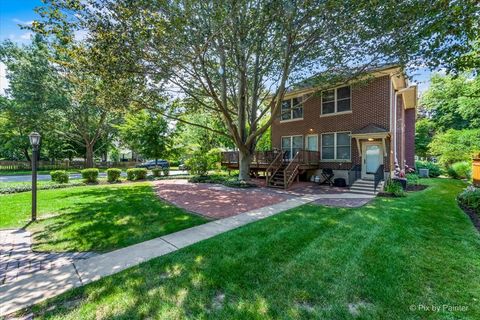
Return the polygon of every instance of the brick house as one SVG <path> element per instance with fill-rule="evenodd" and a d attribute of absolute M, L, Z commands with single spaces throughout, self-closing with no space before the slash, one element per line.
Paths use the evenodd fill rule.
<path fill-rule="evenodd" d="M 348 171 L 355 165 L 361 165 L 361 175 L 363 179 L 371 179 L 374 172 L 382 165 L 387 176 L 394 170 L 396 161 L 401 168 L 405 165 L 414 167 L 414 142 L 417 96 L 416 86 L 408 86 L 407 80 L 399 67 L 386 67 L 372 72 L 366 80 L 336 87 L 318 92 L 316 88 L 305 88 L 287 93 L 282 107 L 283 111 L 272 124 L 271 132 L 272 146 L 287 151 L 289 158 L 299 149 L 319 151 L 320 155 L 319 169 L 326 168 L 333 169 L 336 177 L 343 177 L 348 181 Z"/>
<path fill-rule="evenodd" d="M 285 182 L 280 185 L 286 188 L 293 181 L 292 176 L 308 179 L 313 175 L 321 176 L 322 169 L 332 169 L 335 177 L 345 179 L 347 184 L 352 184 L 356 179 L 371 180 L 380 175 L 382 180 L 392 174 L 396 163 L 403 169 L 406 165 L 414 167 L 414 142 L 417 96 L 417 86 L 410 86 L 399 66 L 388 66 L 371 71 L 364 79 L 323 90 L 313 87 L 305 87 L 287 92 L 280 112 L 271 126 L 271 141 L 274 152 L 273 156 L 258 155 L 251 168 L 265 171 L 268 179 L 268 171 L 271 171 L 271 178 L 280 173 Z M 289 169 L 293 160 L 298 160 L 296 171 L 290 170 L 288 178 L 282 171 Z M 282 151 L 283 162 L 275 161 L 275 154 Z M 223 163 L 228 165 L 236 161 L 226 160 Z M 356 176 L 351 178 L 354 171 Z"/>

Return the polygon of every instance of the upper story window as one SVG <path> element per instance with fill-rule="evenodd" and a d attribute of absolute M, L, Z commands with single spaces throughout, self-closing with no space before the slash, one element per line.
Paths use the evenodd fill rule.
<path fill-rule="evenodd" d="M 281 119 L 282 121 L 286 121 L 296 119 L 303 119 L 303 105 L 300 97 L 296 97 L 298 98 L 287 99 L 282 102 L 281 111 Z"/>
<path fill-rule="evenodd" d="M 351 111 L 351 90 L 350 86 L 343 86 L 345 87 L 334 88 L 336 89 L 327 90 L 322 92 L 322 115 L 339 113 Z"/>

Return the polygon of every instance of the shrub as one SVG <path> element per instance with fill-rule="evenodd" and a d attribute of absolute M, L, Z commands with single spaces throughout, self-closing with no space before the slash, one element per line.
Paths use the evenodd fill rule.
<path fill-rule="evenodd" d="M 472 186 L 468 186 L 463 192 L 458 195 L 457 199 L 460 204 L 473 210 L 477 213 L 480 213 L 480 188 L 476 188 Z"/>
<path fill-rule="evenodd" d="M 217 169 L 219 164 L 221 160 L 221 149 L 215 148 L 205 153 L 203 150 L 198 150 L 193 153 L 192 157 L 186 160 L 185 163 L 189 169 L 190 173 L 196 175 L 207 175 L 208 171 L 213 169 Z"/>
<path fill-rule="evenodd" d="M 121 173 L 121 169 L 115 168 L 109 168 L 111 169 L 107 169 L 107 178 L 108 182 L 112 183 L 117 182 L 121 181 L 120 180 Z"/>
<path fill-rule="evenodd" d="M 407 184 L 412 185 L 418 185 L 419 183 L 419 179 L 420 179 L 418 175 L 414 173 L 408 173 L 407 175 L 406 173 L 407 183 Z"/>
<path fill-rule="evenodd" d="M 435 163 L 428 161 L 417 161 L 416 164 L 416 168 L 418 173 L 419 169 L 429 169 L 429 177 L 433 177 L 431 178 L 437 177 L 441 175 L 442 171 L 439 165 Z"/>
<path fill-rule="evenodd" d="M 458 162 L 454 163 L 451 167 L 449 167 L 447 172 L 450 177 L 457 179 L 469 179 L 471 176 L 471 163 L 470 163 L 466 161 L 461 161 L 463 162 Z"/>
<path fill-rule="evenodd" d="M 64 170 L 58 170 L 50 172 L 51 178 L 52 181 L 60 183 L 68 183 L 69 179 L 69 177 L 68 173 Z"/>
<path fill-rule="evenodd" d="M 162 171 L 164 175 L 164 176 L 168 176 L 170 172 L 170 168 L 168 167 L 164 167 L 163 166 Z"/>
<path fill-rule="evenodd" d="M 172 160 L 170 161 L 169 162 L 171 167 L 178 167 L 180 165 L 180 161 L 178 160 Z"/>
<path fill-rule="evenodd" d="M 146 168 L 132 168 L 127 170 L 127 179 L 133 181 L 138 180 L 142 180 L 146 178 L 148 172 Z"/>
<path fill-rule="evenodd" d="M 154 168 L 150 171 L 152 171 L 154 177 L 160 177 L 162 170 L 161 168 Z"/>
<path fill-rule="evenodd" d="M 257 185 L 252 183 L 247 182 L 243 180 L 226 180 L 228 181 L 224 181 L 223 184 L 228 187 L 239 188 L 253 188 L 257 187 Z"/>
<path fill-rule="evenodd" d="M 98 181 L 99 170 L 96 168 L 89 168 L 87 169 L 81 170 L 81 173 L 82 177 L 86 183 L 97 183 Z"/>
<path fill-rule="evenodd" d="M 402 185 L 398 182 L 391 179 L 389 179 L 386 184 L 384 188 L 385 193 L 390 194 L 396 197 L 403 197 L 405 196 L 405 192 L 403 189 Z"/>

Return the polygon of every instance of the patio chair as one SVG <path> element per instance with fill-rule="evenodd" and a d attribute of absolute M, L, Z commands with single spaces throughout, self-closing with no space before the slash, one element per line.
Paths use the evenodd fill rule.
<path fill-rule="evenodd" d="M 323 181 L 321 184 L 328 184 L 331 186 L 333 186 L 334 185 L 333 180 L 334 174 L 332 169 L 322 169 L 322 173 L 321 174 L 324 180 Z"/>

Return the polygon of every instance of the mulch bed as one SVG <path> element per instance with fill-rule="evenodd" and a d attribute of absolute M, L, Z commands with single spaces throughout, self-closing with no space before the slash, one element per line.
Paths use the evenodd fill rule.
<path fill-rule="evenodd" d="M 474 210 L 468 207 L 461 204 L 459 204 L 460 208 L 468 215 L 473 224 L 477 229 L 480 233 L 480 218 L 478 213 Z"/>
<path fill-rule="evenodd" d="M 407 187 L 406 191 L 409 191 L 413 192 L 425 190 L 428 186 L 426 185 L 407 185 Z"/>

